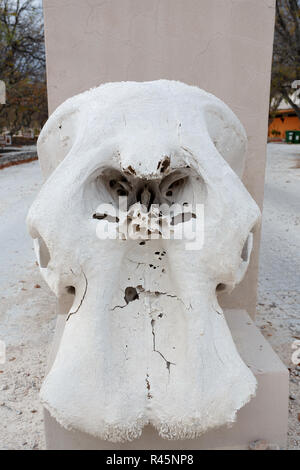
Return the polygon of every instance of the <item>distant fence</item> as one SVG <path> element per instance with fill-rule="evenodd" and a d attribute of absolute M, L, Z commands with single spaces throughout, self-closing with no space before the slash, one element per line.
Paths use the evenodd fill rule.
<path fill-rule="evenodd" d="M 0 146 L 8 146 L 12 145 L 12 137 L 9 135 L 0 135 Z"/>

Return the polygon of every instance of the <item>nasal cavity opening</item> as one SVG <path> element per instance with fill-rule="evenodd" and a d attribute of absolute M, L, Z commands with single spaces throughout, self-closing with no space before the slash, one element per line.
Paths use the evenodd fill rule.
<path fill-rule="evenodd" d="M 140 187 L 140 188 L 137 192 L 136 198 L 137 202 L 139 202 L 147 208 L 147 211 L 149 211 L 151 206 L 154 202 L 155 198 L 155 190 L 147 184 Z"/>

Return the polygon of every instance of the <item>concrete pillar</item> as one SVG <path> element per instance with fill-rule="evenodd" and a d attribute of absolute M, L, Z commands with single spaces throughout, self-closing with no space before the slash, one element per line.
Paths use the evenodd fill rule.
<path fill-rule="evenodd" d="M 49 108 L 51 112 L 66 99 L 91 87 L 110 81 L 146 81 L 164 78 L 182 81 L 202 88 L 216 95 L 228 104 L 245 126 L 249 141 L 244 183 L 258 204 L 262 208 L 267 132 L 270 77 L 275 9 L 275 0 L 111 0 L 104 2 L 100 0 L 44 0 Z M 257 397 L 240 411 L 237 422 L 231 430 L 220 429 L 209 434 L 196 442 L 167 443 L 156 436 L 153 430 L 146 429 L 141 442 L 126 445 L 125 449 L 152 448 L 246 448 L 249 440 L 264 439 L 284 447 L 287 428 L 288 375 L 287 371 L 254 326 L 245 312 L 235 311 L 227 312 L 227 319 L 240 354 L 256 375 L 259 384 Z M 224 295 L 222 305 L 229 308 L 246 309 L 253 319 L 255 314 L 260 233 L 256 231 L 251 263 L 246 277 L 230 296 Z M 46 431 L 48 448 L 101 448 L 106 449 L 120 448 L 78 433 L 72 433 L 61 428 L 57 422 L 46 413 Z M 63 326 L 64 317 L 60 317 L 52 355 L 50 361 L 54 360 Z M 65 309 L 62 304 L 59 309 L 63 315 Z"/>
<path fill-rule="evenodd" d="M 107 2 L 100 0 L 74 0 L 70 1 L 44 0 L 44 6 L 49 106 L 50 113 L 68 97 L 105 82 L 130 80 L 145 81 L 163 78 L 179 80 L 202 88 L 216 95 L 228 104 L 245 126 L 249 140 L 249 146 L 244 181 L 248 190 L 262 208 L 267 132 L 270 76 L 274 21 L 275 0 L 111 0 Z M 244 280 L 230 296 L 224 294 L 221 304 L 226 307 L 246 309 L 251 316 L 255 316 L 260 232 L 256 231 L 251 264 Z"/>

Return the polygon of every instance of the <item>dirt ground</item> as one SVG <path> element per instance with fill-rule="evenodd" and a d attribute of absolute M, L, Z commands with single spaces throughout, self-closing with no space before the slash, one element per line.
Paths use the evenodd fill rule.
<path fill-rule="evenodd" d="M 296 145 L 274 144 L 268 144 L 268 153 L 266 173 L 262 233 L 260 252 L 260 262 L 257 311 L 257 324 L 266 338 L 282 360 L 290 370 L 290 399 L 288 449 L 300 449 L 300 370 L 292 363 L 291 358 L 293 352 L 292 345 L 295 340 L 300 340 L 300 146 Z"/>
<path fill-rule="evenodd" d="M 25 221 L 27 211 L 41 184 L 40 170 L 37 161 L 0 170 L 0 246 L 2 247 L 0 257 L 0 340 L 5 341 L 7 346 L 7 359 L 5 364 L 0 364 L 0 449 L 43 449 L 45 445 L 43 431 L 43 415 L 39 401 L 38 392 L 43 379 L 48 351 L 55 325 L 55 299 L 41 278 L 36 264 L 31 241 L 26 231 Z M 257 324 L 280 357 L 291 370 L 291 392 L 288 448 L 300 448 L 300 373 L 291 362 L 292 344 L 295 339 L 300 338 L 300 316 L 299 312 L 300 296 L 299 280 L 300 264 L 300 213 L 299 209 L 300 155 L 300 146 L 292 145 L 268 144 L 268 152 L 260 263 Z"/>

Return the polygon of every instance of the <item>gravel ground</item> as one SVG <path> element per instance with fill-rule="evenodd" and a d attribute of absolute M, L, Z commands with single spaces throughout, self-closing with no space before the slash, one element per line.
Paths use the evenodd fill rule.
<path fill-rule="evenodd" d="M 40 276 L 32 247 L 32 242 L 26 230 L 25 220 L 28 209 L 40 186 L 41 176 L 37 161 L 0 170 L 0 244 L 2 248 L 0 256 L 0 339 L 5 341 L 7 346 L 7 363 L 0 366 L 0 449 L 39 449 L 44 448 L 43 426 L 42 422 L 43 416 L 38 397 L 38 392 L 44 373 L 49 341 L 54 327 L 55 300 Z"/>
<path fill-rule="evenodd" d="M 291 357 L 293 352 L 292 345 L 295 340 L 300 340 L 300 145 L 268 144 L 268 152 L 265 187 L 261 246 L 260 251 L 260 263 L 257 314 L 257 324 L 266 338 L 283 361 L 290 370 L 290 390 L 291 395 L 290 403 L 288 449 L 300 449 L 300 372 L 292 362 Z"/>
<path fill-rule="evenodd" d="M 40 276 L 35 261 L 31 241 L 26 231 L 25 220 L 27 211 L 41 184 L 40 170 L 37 162 L 25 164 L 0 170 L 0 244 L 2 248 L 0 259 L 0 340 L 5 340 L 7 347 L 7 362 L 0 366 L 0 449 L 43 449 L 45 445 L 43 433 L 43 416 L 38 397 L 38 391 L 44 374 L 47 355 L 55 324 L 55 300 Z M 300 448 L 300 424 L 297 417 L 300 412 L 300 373 L 291 362 L 292 344 L 294 340 L 300 338 L 300 317 L 299 313 L 300 231 L 299 191 L 300 171 L 300 147 L 280 144 L 269 144 L 261 247 L 257 325 L 283 361 L 291 370 L 291 393 L 290 408 L 289 448 Z"/>

